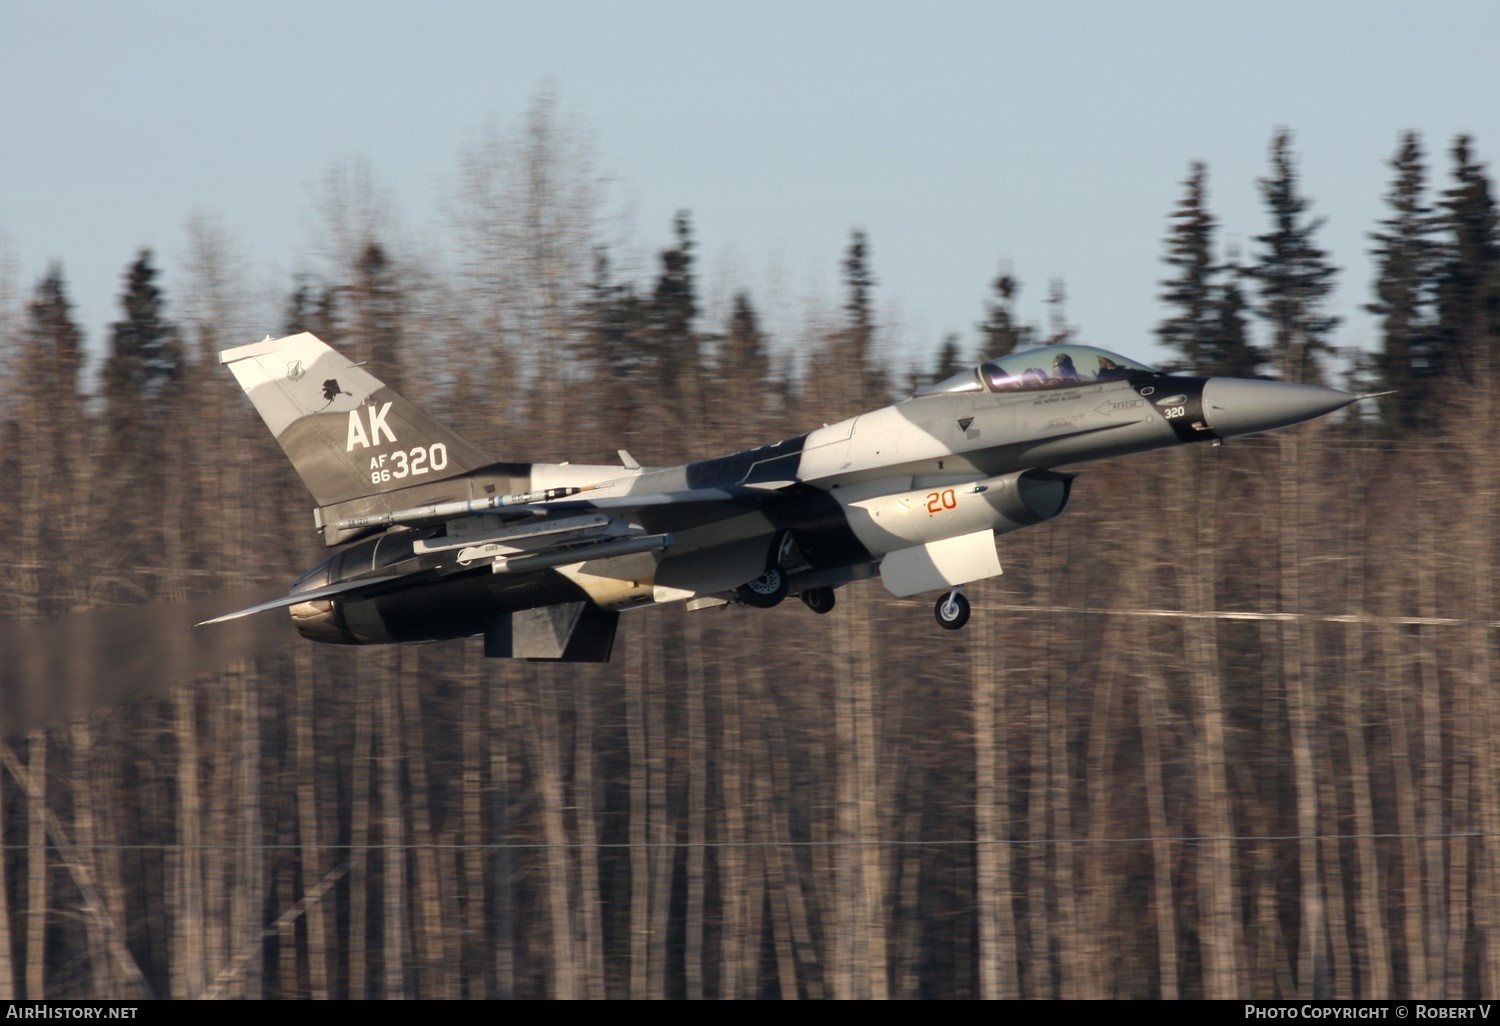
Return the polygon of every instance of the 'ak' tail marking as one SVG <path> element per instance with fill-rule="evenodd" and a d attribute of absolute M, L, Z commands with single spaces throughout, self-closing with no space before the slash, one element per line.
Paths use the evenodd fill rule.
<path fill-rule="evenodd" d="M 228 365 L 320 507 L 461 475 L 491 463 L 485 455 L 357 365 L 308 332 L 222 351 L 219 360 Z"/>

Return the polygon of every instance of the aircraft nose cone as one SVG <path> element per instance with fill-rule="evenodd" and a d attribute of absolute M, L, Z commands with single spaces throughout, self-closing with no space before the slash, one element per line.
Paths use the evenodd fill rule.
<path fill-rule="evenodd" d="M 1320 386 L 1277 381 L 1228 378 L 1211 378 L 1204 384 L 1203 395 L 1204 416 L 1208 426 L 1219 436 L 1235 436 L 1270 430 L 1303 422 L 1338 410 L 1356 401 L 1358 396 L 1339 390 Z"/>

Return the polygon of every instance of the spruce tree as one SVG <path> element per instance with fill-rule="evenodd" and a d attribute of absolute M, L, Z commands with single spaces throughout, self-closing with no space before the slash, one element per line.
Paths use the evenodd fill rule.
<path fill-rule="evenodd" d="M 297 276 L 294 288 L 287 301 L 283 330 L 287 335 L 305 332 L 311 332 L 325 342 L 336 345 L 343 335 L 338 328 L 337 289 L 325 286 L 319 286 L 304 276 Z"/>
<path fill-rule="evenodd" d="M 595 250 L 593 274 L 587 287 L 579 322 L 577 358 L 590 380 L 599 384 L 589 408 L 599 445 L 631 448 L 643 441 L 637 414 L 642 386 L 653 363 L 647 342 L 647 317 L 649 303 L 642 300 L 630 285 L 614 282 L 607 253 L 601 248 Z"/>
<path fill-rule="evenodd" d="M 1048 309 L 1049 329 L 1046 345 L 1060 345 L 1075 341 L 1077 333 L 1076 327 L 1068 323 L 1066 315 L 1066 288 L 1062 278 L 1052 278 L 1049 283 L 1047 302 Z"/>
<path fill-rule="evenodd" d="M 853 229 L 841 265 L 844 288 L 843 319 L 838 326 L 815 337 L 816 348 L 809 353 L 801 395 L 804 405 L 798 416 L 828 422 L 879 406 L 889 401 L 889 386 L 884 369 L 877 361 L 874 351 L 876 325 L 871 297 L 875 281 L 870 264 L 868 239 L 863 229 Z"/>
<path fill-rule="evenodd" d="M 950 333 L 944 337 L 938 353 L 935 368 L 929 380 L 933 382 L 941 381 L 964 369 L 968 365 L 962 355 L 958 334 Z"/>
<path fill-rule="evenodd" d="M 185 419 L 182 399 L 183 347 L 178 326 L 166 318 L 166 299 L 159 285 L 150 250 L 142 250 L 127 272 L 125 290 L 120 299 L 125 317 L 114 324 L 101 382 L 105 404 L 99 421 L 105 429 L 98 481 L 115 494 L 118 526 L 112 527 L 109 542 L 115 565 L 130 568 L 153 566 L 182 554 L 185 533 L 168 527 L 168 520 L 184 509 L 184 436 L 199 426 Z"/>
<path fill-rule="evenodd" d="M 870 292 L 876 283 L 868 263 L 868 239 L 862 228 L 851 231 L 851 239 L 843 262 L 844 278 L 847 291 L 845 306 L 850 328 L 868 334 L 873 331 L 872 317 L 870 303 Z"/>
<path fill-rule="evenodd" d="M 695 291 L 693 243 L 690 221 L 686 211 L 676 214 L 673 225 L 675 244 L 660 253 L 660 271 L 651 297 L 649 334 L 655 374 L 666 394 L 672 394 L 679 386 L 697 382 L 702 352 L 693 326 L 698 311 Z M 691 395 L 675 397 L 691 399 Z"/>
<path fill-rule="evenodd" d="M 1214 235 L 1217 225 L 1207 206 L 1206 165 L 1195 161 L 1183 183 L 1185 193 L 1170 217 L 1163 261 L 1177 272 L 1160 283 L 1164 290 L 1159 298 L 1174 311 L 1156 329 L 1163 347 L 1182 356 L 1170 366 L 1205 375 L 1254 376 L 1262 358 L 1251 342 L 1246 321 L 1246 303 L 1239 283 L 1244 273 L 1234 255 L 1223 265 L 1214 262 Z"/>
<path fill-rule="evenodd" d="M 1206 366 L 1205 352 L 1218 328 L 1213 291 L 1215 268 L 1213 260 L 1213 237 L 1215 222 L 1206 205 L 1206 169 L 1204 163 L 1196 162 L 1190 166 L 1189 176 L 1184 182 L 1184 195 L 1171 215 L 1164 260 L 1177 273 L 1159 284 L 1164 288 L 1159 298 L 1175 312 L 1160 323 L 1156 332 L 1163 347 L 1181 355 L 1186 368 L 1195 369 Z"/>
<path fill-rule="evenodd" d="M 888 400 L 886 376 L 874 353 L 875 328 L 871 294 L 876 281 L 870 266 L 868 237 L 862 229 L 854 229 L 842 264 L 847 298 L 845 302 L 846 323 L 834 348 L 835 366 L 839 373 L 848 375 L 848 381 L 859 382 L 860 390 L 856 398 L 859 403 L 868 406 L 878 405 Z"/>
<path fill-rule="evenodd" d="M 720 345 L 716 381 L 717 399 L 710 406 L 715 425 L 722 432 L 716 443 L 723 446 L 741 446 L 751 441 L 764 441 L 762 435 L 775 411 L 775 400 L 780 391 L 772 380 L 771 365 L 765 337 L 750 299 L 746 293 L 740 292 L 734 296 L 729 323 Z"/>
<path fill-rule="evenodd" d="M 740 291 L 734 296 L 729 324 L 720 349 L 719 374 L 720 384 L 734 390 L 760 388 L 769 376 L 769 362 L 765 341 L 756 312 L 747 294 Z"/>
<path fill-rule="evenodd" d="M 82 413 L 78 389 L 83 357 L 83 333 L 73 320 L 72 311 L 60 265 L 54 264 L 39 283 L 27 308 L 26 343 L 20 376 L 26 388 L 35 387 L 38 398 L 45 395 L 60 422 Z"/>
<path fill-rule="evenodd" d="M 1371 251 L 1376 263 L 1375 300 L 1365 308 L 1380 319 L 1381 345 L 1374 359 L 1375 387 L 1397 392 L 1380 400 L 1380 418 L 1384 435 L 1432 424 L 1431 405 L 1425 400 L 1436 382 L 1446 374 L 1446 356 L 1438 340 L 1434 317 L 1436 261 L 1439 255 L 1435 235 L 1437 225 L 1425 196 L 1425 167 L 1420 141 L 1415 132 L 1405 133 L 1390 165 L 1395 175 L 1386 197 L 1391 213 L 1370 236 L 1375 245 Z"/>
<path fill-rule="evenodd" d="M 1002 271 L 992 283 L 992 298 L 986 302 L 986 319 L 977 326 L 983 339 L 982 354 L 984 358 L 998 358 L 1020 349 L 1036 344 L 1035 332 L 1031 327 L 1020 325 L 1015 318 L 1014 303 L 1022 284 L 1007 271 Z"/>
<path fill-rule="evenodd" d="M 405 303 L 396 268 L 380 244 L 372 240 L 365 245 L 355 265 L 355 280 L 348 292 L 352 310 L 355 343 L 377 369 L 377 374 L 392 387 L 401 392 L 405 384 L 401 353 L 404 333 Z"/>
<path fill-rule="evenodd" d="M 1238 252 L 1231 251 L 1228 260 L 1221 268 L 1223 279 L 1212 291 L 1210 318 L 1212 330 L 1203 351 L 1203 365 L 1191 369 L 1201 374 L 1237 377 L 1254 377 L 1259 373 L 1263 358 L 1260 349 L 1252 343 L 1249 324 L 1250 308 L 1240 283 L 1246 278 L 1246 271 L 1240 266 Z"/>
<path fill-rule="evenodd" d="M 19 365 L 17 398 L 25 424 L 22 429 L 32 440 L 25 446 L 30 458 L 47 471 L 44 479 L 50 500 L 60 503 L 69 481 L 68 471 L 80 455 L 86 429 L 84 403 L 79 391 L 83 359 L 83 333 L 74 320 L 60 265 L 54 264 L 37 286 L 28 306 L 23 347 Z"/>
<path fill-rule="evenodd" d="M 642 361 L 643 352 L 636 338 L 639 325 L 639 301 L 631 286 L 614 282 L 608 253 L 602 247 L 595 250 L 592 276 L 587 286 L 581 311 L 578 358 L 589 370 L 591 377 L 605 376 L 613 380 L 636 378 Z"/>
<path fill-rule="evenodd" d="M 1255 240 L 1264 248 L 1250 273 L 1259 286 L 1259 304 L 1256 311 L 1269 325 L 1271 333 L 1270 359 L 1281 378 L 1320 384 L 1324 376 L 1318 358 L 1332 352 L 1330 337 L 1340 318 L 1326 314 L 1323 309 L 1337 272 L 1313 239 L 1324 221 L 1307 217 L 1310 201 L 1300 194 L 1295 158 L 1292 152 L 1290 133 L 1285 129 L 1278 131 L 1271 142 L 1271 174 L 1258 182 L 1272 221 L 1271 230 Z"/>
<path fill-rule="evenodd" d="M 1437 282 L 1438 341 L 1441 368 L 1467 381 L 1490 387 L 1495 380 L 1500 321 L 1500 221 L 1484 167 L 1475 160 L 1469 136 L 1460 136 L 1453 146 L 1453 184 L 1444 192 L 1441 203 L 1444 238 Z"/>
<path fill-rule="evenodd" d="M 142 250 L 127 272 L 125 291 L 120 300 L 126 317 L 113 325 L 109 356 L 104 367 L 102 382 L 111 429 L 117 434 L 149 420 L 160 405 L 168 385 L 178 377 L 182 366 L 182 346 L 178 327 L 165 318 L 165 297 L 156 283 L 157 274 L 150 250 Z"/>

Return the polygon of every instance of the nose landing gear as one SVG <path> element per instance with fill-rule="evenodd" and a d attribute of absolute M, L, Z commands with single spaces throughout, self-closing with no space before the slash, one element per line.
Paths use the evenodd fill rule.
<path fill-rule="evenodd" d="M 940 626 L 949 630 L 958 630 L 965 626 L 971 616 L 971 607 L 960 586 L 938 600 L 935 607 L 935 618 Z"/>

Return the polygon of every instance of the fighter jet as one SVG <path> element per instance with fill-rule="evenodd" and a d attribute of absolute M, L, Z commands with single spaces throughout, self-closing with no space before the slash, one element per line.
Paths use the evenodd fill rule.
<path fill-rule="evenodd" d="M 951 376 L 902 402 L 767 445 L 665 469 L 645 468 L 622 449 L 620 466 L 496 462 L 312 334 L 304 333 L 225 350 L 221 355 L 315 499 L 314 524 L 335 553 L 300 577 L 287 596 L 204 623 L 286 607 L 303 637 L 335 644 L 401 643 L 482 636 L 487 656 L 580 662 L 608 661 L 622 611 L 657 604 L 774 606 L 794 594 L 816 614 L 834 609 L 836 588 L 876 576 L 897 597 L 939 592 L 934 613 L 940 627 L 959 630 L 971 616 L 963 586 L 1001 574 L 996 536 L 1053 519 L 1066 509 L 1073 476 L 1062 468 L 1093 460 L 1276 429 L 1322 416 L 1363 398 L 1337 389 L 1269 380 L 1187 376 L 1159 371 L 1113 353 L 1083 345 L 1057 345 L 1017 352 Z"/>

